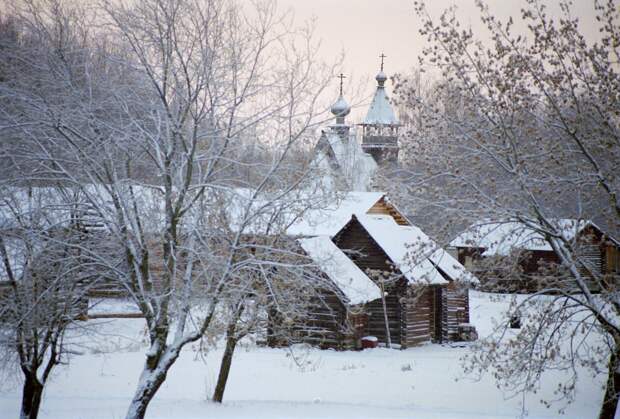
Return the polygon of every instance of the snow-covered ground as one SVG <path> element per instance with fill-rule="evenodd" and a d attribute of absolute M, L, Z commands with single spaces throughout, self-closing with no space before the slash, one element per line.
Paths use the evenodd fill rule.
<path fill-rule="evenodd" d="M 199 418 L 288 418 L 423 418 L 512 418 L 521 415 L 521 399 L 506 399 L 490 377 L 475 381 L 463 376 L 459 360 L 467 351 L 466 347 L 431 345 L 405 350 L 374 349 L 357 352 L 345 352 L 297 349 L 294 358 L 289 350 L 262 348 L 250 345 L 242 347 L 236 352 L 223 406 L 206 401 L 214 386 L 221 350 L 212 351 L 204 361 L 200 355 L 196 344 L 187 348 L 176 364 L 147 413 L 148 418 L 184 419 Z M 101 319 L 97 336 L 83 354 L 74 356 L 68 366 L 59 367 L 45 394 L 40 419 L 85 419 L 122 418 L 136 384 L 143 360 L 143 321 L 139 319 L 109 320 Z M 584 372 L 579 383 L 577 400 L 566 409 L 565 418 L 591 418 L 596 416 L 602 395 L 601 387 L 602 377 L 594 379 Z M 507 305 L 508 301 L 493 301 L 488 294 L 471 292 L 472 321 L 482 335 L 490 332 L 492 321 Z M 558 417 L 557 409 L 548 409 L 538 403 L 539 398 L 551 395 L 562 375 L 548 374 L 540 393 L 526 398 L 526 408 L 531 418 Z M 18 417 L 20 390 L 14 386 L 0 391 L 0 419 Z"/>

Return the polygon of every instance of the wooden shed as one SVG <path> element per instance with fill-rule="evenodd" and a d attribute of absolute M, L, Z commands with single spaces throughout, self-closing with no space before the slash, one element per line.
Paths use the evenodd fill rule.
<path fill-rule="evenodd" d="M 566 283 L 558 267 L 560 260 L 549 244 L 540 233 L 520 223 L 514 222 L 500 222 L 482 221 L 473 225 L 453 240 L 451 245 L 455 250 L 459 262 L 478 274 L 483 289 L 496 292 L 534 292 L 548 286 L 572 288 L 572 283 Z M 620 242 L 604 232 L 593 222 L 585 220 L 560 219 L 556 222 L 566 238 L 572 242 L 583 265 L 580 272 L 585 276 L 603 276 L 608 281 L 617 284 L 620 279 Z M 592 280 L 592 291 L 597 292 L 601 287 Z"/>
<path fill-rule="evenodd" d="M 438 246 L 418 228 L 386 214 L 357 214 L 334 236 L 333 241 L 339 248 L 348 251 L 353 262 L 373 280 L 384 294 L 384 298 L 379 298 L 368 302 L 364 306 L 367 323 L 364 334 L 376 336 L 381 343 L 388 343 L 388 330 L 390 343 L 405 348 L 429 342 L 442 342 L 462 339 L 459 329 L 469 323 L 469 304 L 467 284 L 477 281 L 460 263 Z"/>
<path fill-rule="evenodd" d="M 438 246 L 416 227 L 380 192 L 350 192 L 331 206 L 309 213 L 289 229 L 289 234 L 307 241 L 304 248 L 323 272 L 342 293 L 347 310 L 345 339 L 359 347 L 359 337 L 374 336 L 383 344 L 387 343 L 389 334 L 391 345 L 404 348 L 430 342 L 441 342 L 460 339 L 459 326 L 469 323 L 469 314 L 467 285 L 478 280 L 467 272 L 459 262 Z M 325 263 L 326 255 L 337 261 L 338 269 Z M 309 243 L 316 249 L 308 248 Z"/>

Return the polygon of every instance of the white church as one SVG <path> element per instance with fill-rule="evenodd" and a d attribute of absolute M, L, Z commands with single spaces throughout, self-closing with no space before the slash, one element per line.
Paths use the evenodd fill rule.
<path fill-rule="evenodd" d="M 332 174 L 331 178 L 340 190 L 355 191 L 370 191 L 372 186 L 372 180 L 379 165 L 396 165 L 398 161 L 399 146 L 398 139 L 400 124 L 387 95 L 385 84 L 388 78 L 383 69 L 383 54 L 381 68 L 376 76 L 377 86 L 374 96 L 364 119 L 359 125 L 362 131 L 361 144 L 358 140 L 356 127 L 347 124 L 346 117 L 350 114 L 351 108 L 343 96 L 343 75 L 341 75 L 340 94 L 337 100 L 331 107 L 331 112 L 335 118 L 335 123 L 329 126 L 327 131 L 323 131 L 316 147 L 315 163 L 322 169 Z"/>

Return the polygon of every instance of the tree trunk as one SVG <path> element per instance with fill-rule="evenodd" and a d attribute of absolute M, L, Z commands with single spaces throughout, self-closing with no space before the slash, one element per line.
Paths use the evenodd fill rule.
<path fill-rule="evenodd" d="M 138 384 L 138 388 L 135 393 L 128 410 L 126 417 L 126 419 L 144 419 L 148 405 L 165 379 L 165 373 L 156 373 L 152 371 L 144 371 Z"/>
<path fill-rule="evenodd" d="M 214 393 L 212 400 L 215 402 L 221 403 L 223 399 L 223 396 L 231 366 L 234 352 L 237 342 L 236 336 L 227 336 L 227 341 L 225 351 L 222 358 L 216 387 Z"/>
<path fill-rule="evenodd" d="M 243 311 L 243 305 L 240 305 L 235 314 L 228 327 L 226 337 L 226 347 L 222 358 L 216 386 L 212 400 L 218 403 L 222 402 L 224 393 L 228 378 L 232 362 L 234 351 L 239 338 L 236 335 L 236 325 Z"/>
<path fill-rule="evenodd" d="M 620 341 L 616 341 L 616 346 L 612 352 L 609 362 L 608 375 L 603 403 L 599 415 L 599 419 L 614 419 L 620 394 Z"/>
<path fill-rule="evenodd" d="M 34 374 L 26 374 L 24 378 L 25 379 L 23 387 L 22 402 L 20 418 L 23 419 L 36 419 L 38 415 L 43 391 L 43 383 L 42 385 Z"/>
<path fill-rule="evenodd" d="M 144 368 L 139 380 L 137 388 L 127 412 L 126 419 L 144 419 L 149 404 L 165 380 L 169 369 L 174 363 L 178 357 L 180 348 L 166 350 L 155 360 L 147 358 Z"/>

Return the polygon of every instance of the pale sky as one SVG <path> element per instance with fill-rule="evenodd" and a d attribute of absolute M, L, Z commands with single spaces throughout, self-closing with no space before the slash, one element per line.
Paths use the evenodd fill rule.
<path fill-rule="evenodd" d="M 360 83 L 364 91 L 371 96 L 375 84 L 374 77 L 379 68 L 379 54 L 383 52 L 387 55 L 385 62 L 385 71 L 389 75 L 399 72 L 405 72 L 417 64 L 417 58 L 421 53 L 425 41 L 418 33 L 420 22 L 413 9 L 413 0 L 277 0 L 281 8 L 290 8 L 299 22 L 316 17 L 316 34 L 322 41 L 322 53 L 325 60 L 332 61 L 341 51 L 345 51 L 345 60 L 342 70 L 354 83 Z M 439 16 L 440 12 L 454 4 L 458 6 L 461 22 L 470 25 L 474 30 L 481 29 L 478 13 L 473 0 L 428 0 L 428 8 L 432 16 Z M 506 18 L 512 15 L 515 19 L 520 16 L 520 9 L 524 3 L 522 0 L 487 0 L 490 7 L 500 18 Z M 574 10 L 584 24 L 582 28 L 587 36 L 595 36 L 595 31 L 584 23 L 593 21 L 593 9 L 591 0 L 575 0 Z M 549 14 L 558 13 L 557 0 L 549 0 Z M 359 117 L 359 110 L 352 116 Z M 338 94 L 335 86 L 334 97 Z"/>

